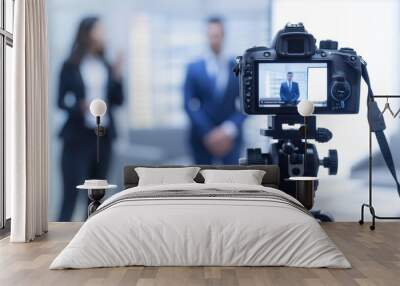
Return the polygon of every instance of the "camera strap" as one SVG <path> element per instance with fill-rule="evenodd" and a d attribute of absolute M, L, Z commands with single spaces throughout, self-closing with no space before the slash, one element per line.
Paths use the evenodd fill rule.
<path fill-rule="evenodd" d="M 362 60 L 362 68 L 361 73 L 362 77 L 367 85 L 368 89 L 367 108 L 368 106 L 368 121 L 371 132 L 375 133 L 376 138 L 381 152 L 385 162 L 397 186 L 397 191 L 400 197 L 400 184 L 397 177 L 396 169 L 391 151 L 386 137 L 384 133 L 386 126 L 384 119 L 380 110 L 374 98 L 367 69 L 367 65 L 365 61 Z"/>

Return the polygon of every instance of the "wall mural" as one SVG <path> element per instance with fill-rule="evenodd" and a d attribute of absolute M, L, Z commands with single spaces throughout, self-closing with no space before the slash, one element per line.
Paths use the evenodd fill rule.
<path fill-rule="evenodd" d="M 86 191 L 76 191 L 76 186 L 89 179 L 105 179 L 119 187 L 107 192 L 106 197 L 121 190 L 123 167 L 128 164 L 234 164 L 246 155 L 246 148 L 261 148 L 261 152 L 269 152 L 273 141 L 260 135 L 260 128 L 266 128 L 272 120 L 265 115 L 244 115 L 240 110 L 238 81 L 232 72 L 236 56 L 242 55 L 247 48 L 255 46 L 269 46 L 274 34 L 288 22 L 303 22 L 307 30 L 319 40 L 332 39 L 339 41 L 339 47 L 351 46 L 367 61 L 371 80 L 376 93 L 393 94 L 399 93 L 396 68 L 399 61 L 398 51 L 400 44 L 397 40 L 399 4 L 395 1 L 363 3 L 363 14 L 354 14 L 361 2 L 349 0 L 338 6 L 337 1 L 325 1 L 324 5 L 315 0 L 295 1 L 256 0 L 244 3 L 225 0 L 215 1 L 167 1 L 156 1 L 158 5 L 144 1 L 104 1 L 99 6 L 96 1 L 54 0 L 48 2 L 50 67 L 49 94 L 51 161 L 49 212 L 51 220 L 85 220 L 88 200 Z M 354 221 L 359 219 L 361 204 L 368 199 L 368 127 L 366 119 L 366 86 L 361 84 L 360 113 L 350 115 L 317 115 L 316 126 L 329 129 L 333 136 L 329 143 L 315 143 L 321 160 L 332 148 L 338 151 L 338 173 L 330 176 L 328 170 L 321 167 L 318 173 L 319 185 L 313 210 L 322 212 L 337 221 Z M 322 106 L 326 103 L 321 91 L 327 89 L 325 65 L 319 66 L 285 64 L 260 70 L 263 80 L 259 88 L 265 92 L 264 104 L 281 104 L 281 100 L 298 91 L 298 101 L 307 96 Z M 381 215 L 399 215 L 399 199 L 393 181 L 374 142 L 375 203 Z M 96 118 L 90 113 L 90 102 L 98 97 L 107 103 L 107 111 L 100 121 L 107 131 L 101 138 L 99 148 L 100 161 L 97 163 Z M 397 120 L 385 111 L 389 141 L 396 161 L 400 161 L 399 141 Z M 368 20 L 378 12 L 389 16 L 379 23 Z M 394 99 L 390 103 L 395 112 L 400 106 Z M 386 57 L 382 59 L 379 54 L 384 45 Z M 383 110 L 386 100 L 381 100 L 377 102 Z"/>

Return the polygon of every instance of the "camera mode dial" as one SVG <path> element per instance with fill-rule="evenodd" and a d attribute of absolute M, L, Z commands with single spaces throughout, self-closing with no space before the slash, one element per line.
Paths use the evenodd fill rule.
<path fill-rule="evenodd" d="M 344 48 L 340 48 L 339 52 L 350 54 L 352 55 L 356 55 L 356 51 L 354 49 L 347 47 L 342 47 Z"/>
<path fill-rule="evenodd" d="M 246 50 L 247 53 L 252 52 L 262 51 L 267 49 L 267 47 L 263 46 L 255 46 Z"/>
<path fill-rule="evenodd" d="M 319 49 L 332 50 L 337 50 L 338 48 L 338 43 L 337 41 L 329 40 L 321 40 L 319 45 Z"/>

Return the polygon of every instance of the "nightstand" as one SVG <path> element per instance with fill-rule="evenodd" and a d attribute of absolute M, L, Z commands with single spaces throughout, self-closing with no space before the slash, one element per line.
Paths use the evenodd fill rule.
<path fill-rule="evenodd" d="M 88 207 L 88 217 L 97 210 L 98 206 L 99 207 L 104 196 L 106 191 L 117 187 L 117 185 L 111 185 L 107 184 L 107 182 L 103 180 L 85 180 L 85 184 L 75 187 L 79 190 L 87 190 L 89 199 L 91 201 Z M 100 181 L 105 182 L 105 184 L 99 184 Z"/>

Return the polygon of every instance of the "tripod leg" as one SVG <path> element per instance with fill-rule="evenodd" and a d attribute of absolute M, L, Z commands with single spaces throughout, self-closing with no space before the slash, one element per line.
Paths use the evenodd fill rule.
<path fill-rule="evenodd" d="M 100 159 L 100 154 L 99 147 L 100 149 L 99 135 L 97 135 L 97 163 L 99 163 Z"/>

